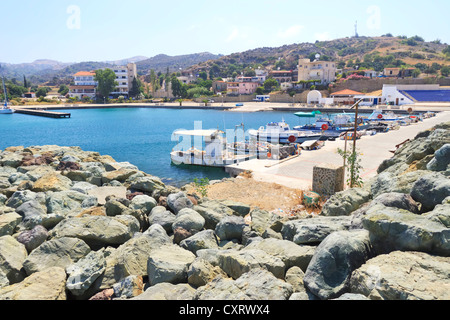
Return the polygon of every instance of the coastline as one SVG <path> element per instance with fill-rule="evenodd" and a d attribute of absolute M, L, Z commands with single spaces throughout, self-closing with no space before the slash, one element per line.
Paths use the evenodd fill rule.
<path fill-rule="evenodd" d="M 66 104 L 44 105 L 35 105 L 17 106 L 14 108 L 21 109 L 73 110 L 92 109 L 104 109 L 127 108 L 156 108 L 179 109 L 214 110 L 223 111 L 248 112 L 299 112 L 317 110 L 324 112 L 337 113 L 351 111 L 350 106 L 332 107 L 312 107 L 301 104 L 296 104 L 293 106 L 289 103 L 261 102 L 244 102 L 242 107 L 237 107 L 235 103 L 211 103 L 206 106 L 201 103 L 186 102 L 181 106 L 177 103 L 129 103 L 107 104 Z M 409 108 L 413 108 L 413 112 L 424 112 L 428 111 L 435 112 L 450 111 L 450 103 L 419 103 L 421 104 L 397 106 L 383 106 L 381 105 L 376 108 L 364 107 L 359 107 L 359 112 L 364 113 L 370 113 L 375 110 L 385 110 L 400 114 L 407 114 Z"/>

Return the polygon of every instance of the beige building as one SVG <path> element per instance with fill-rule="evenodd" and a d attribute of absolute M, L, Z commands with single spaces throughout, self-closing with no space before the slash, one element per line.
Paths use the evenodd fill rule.
<path fill-rule="evenodd" d="M 336 80 L 336 71 L 337 73 L 336 63 L 331 61 L 318 61 L 316 60 L 312 62 L 308 59 L 300 59 L 298 67 L 298 81 L 320 80 L 322 84 L 330 83 Z"/>

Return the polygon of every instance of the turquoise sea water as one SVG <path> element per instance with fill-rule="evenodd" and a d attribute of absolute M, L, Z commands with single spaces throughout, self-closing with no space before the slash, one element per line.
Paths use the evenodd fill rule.
<path fill-rule="evenodd" d="M 125 109 L 112 109 L 71 110 L 72 117 L 68 119 L 53 119 L 19 114 L 7 115 L 0 115 L 0 150 L 10 146 L 34 146 L 45 145 L 78 146 L 87 151 L 96 151 L 103 155 L 109 155 L 119 162 L 127 161 L 137 166 L 143 171 L 161 178 L 168 184 L 180 185 L 191 182 L 196 178 L 220 179 L 227 176 L 223 169 L 172 165 L 170 157 L 170 153 L 177 142 L 171 140 L 173 131 L 180 129 L 193 130 L 195 121 L 201 121 L 203 129 L 234 129 L 237 124 L 244 123 L 246 129 L 257 129 L 261 126 L 265 126 L 268 122 L 285 120 L 291 127 L 311 121 L 310 119 L 301 119 L 288 112 L 284 113 L 276 112 L 240 113 L 212 110 L 172 109 L 151 109 L 147 108 Z"/>

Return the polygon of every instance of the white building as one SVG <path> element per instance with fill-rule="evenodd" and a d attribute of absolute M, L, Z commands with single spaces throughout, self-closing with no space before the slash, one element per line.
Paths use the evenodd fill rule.
<path fill-rule="evenodd" d="M 125 66 L 116 66 L 111 68 L 114 72 L 116 76 L 116 80 L 119 84 L 111 94 L 113 97 L 123 96 L 128 99 L 130 90 L 131 91 L 134 78 L 137 78 L 137 68 L 135 63 L 130 63 Z"/>
<path fill-rule="evenodd" d="M 86 97 L 91 99 L 95 97 L 96 93 L 97 82 L 94 80 L 95 76 L 95 72 L 91 71 L 82 71 L 74 74 L 74 85 L 69 87 L 69 96 L 73 98 L 77 98 L 81 100 L 81 99 Z"/>

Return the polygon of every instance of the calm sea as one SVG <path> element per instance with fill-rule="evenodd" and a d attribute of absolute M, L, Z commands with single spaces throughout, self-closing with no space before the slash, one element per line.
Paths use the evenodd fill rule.
<path fill-rule="evenodd" d="M 168 184 L 181 185 L 191 182 L 196 178 L 220 179 L 227 176 L 223 169 L 172 165 L 170 157 L 170 153 L 177 142 L 172 140 L 172 133 L 176 130 L 180 129 L 193 130 L 195 121 L 201 121 L 203 129 L 234 129 L 236 125 L 244 123 L 246 129 L 257 129 L 261 126 L 265 126 L 268 122 L 285 120 L 291 127 L 305 123 L 312 120 L 298 118 L 292 113 L 269 112 L 241 113 L 211 110 L 173 109 L 150 109 L 146 108 L 126 109 L 110 109 L 71 110 L 72 117 L 68 119 L 55 119 L 17 114 L 0 116 L 0 150 L 10 146 L 34 146 L 45 145 L 78 146 L 87 151 L 96 151 L 103 155 L 110 155 L 117 161 L 122 162 L 126 161 L 138 166 L 140 170 L 159 177 Z"/>

